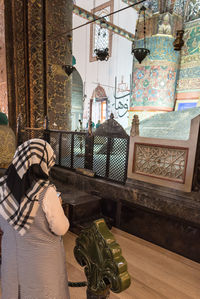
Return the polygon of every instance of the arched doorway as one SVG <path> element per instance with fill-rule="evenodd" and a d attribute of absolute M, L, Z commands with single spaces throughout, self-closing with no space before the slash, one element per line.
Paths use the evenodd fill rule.
<path fill-rule="evenodd" d="M 100 120 L 101 124 L 102 123 L 108 118 L 108 109 L 107 104 L 108 98 L 105 91 L 103 87 L 99 84 L 95 89 L 93 92 L 92 99 L 93 97 L 93 105 L 92 110 L 93 108 L 92 117 L 92 118 L 95 124 Z"/>
<path fill-rule="evenodd" d="M 72 74 L 72 90 L 71 109 L 72 118 L 71 127 L 72 131 L 79 129 L 79 120 L 82 120 L 83 116 L 83 82 L 81 77 L 78 71 L 75 69 Z"/>

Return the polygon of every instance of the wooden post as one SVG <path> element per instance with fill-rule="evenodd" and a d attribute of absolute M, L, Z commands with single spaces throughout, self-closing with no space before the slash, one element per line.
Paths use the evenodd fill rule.
<path fill-rule="evenodd" d="M 130 134 L 131 137 L 138 136 L 139 136 L 139 119 L 138 115 L 135 114 L 132 121 L 131 133 Z"/>

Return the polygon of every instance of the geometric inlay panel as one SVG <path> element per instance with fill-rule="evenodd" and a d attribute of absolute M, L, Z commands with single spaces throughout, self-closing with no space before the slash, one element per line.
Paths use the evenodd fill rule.
<path fill-rule="evenodd" d="M 133 166 L 133 172 L 139 174 L 155 177 L 166 180 L 171 180 L 177 182 L 184 183 L 185 179 L 185 175 L 187 162 L 188 150 L 187 148 L 178 148 L 167 146 L 163 146 L 147 144 L 135 143 Z"/>

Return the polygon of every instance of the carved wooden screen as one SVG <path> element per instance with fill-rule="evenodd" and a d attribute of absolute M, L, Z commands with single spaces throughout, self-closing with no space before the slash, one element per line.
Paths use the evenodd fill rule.
<path fill-rule="evenodd" d="M 167 146 L 163 146 L 153 145 L 149 144 L 135 143 L 134 155 L 133 166 L 133 172 L 144 175 L 149 176 L 156 177 L 162 179 L 169 180 L 181 183 L 184 183 L 185 179 L 185 174 L 187 162 L 188 150 L 187 148 L 178 148 Z"/>

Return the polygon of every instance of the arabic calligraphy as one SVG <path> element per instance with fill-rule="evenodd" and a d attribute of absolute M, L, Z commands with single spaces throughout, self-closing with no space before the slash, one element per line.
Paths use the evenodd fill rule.
<path fill-rule="evenodd" d="M 118 113 L 118 116 L 121 117 L 125 116 L 128 111 L 128 105 L 130 93 L 127 94 L 123 96 L 119 97 L 114 96 L 115 100 L 115 109 Z"/>
<path fill-rule="evenodd" d="M 129 103 L 131 94 L 131 92 L 127 93 L 125 93 L 127 90 L 127 83 L 126 86 L 126 90 L 120 90 L 121 96 L 117 96 L 117 77 L 115 77 L 115 88 L 114 97 L 115 101 L 114 104 L 112 104 L 117 112 L 118 117 L 122 118 L 123 117 L 125 116 L 128 111 L 129 107 Z M 124 86 L 123 77 L 122 75 L 121 83 L 119 84 L 123 84 L 123 88 Z M 130 82 L 132 81 L 132 77 L 130 75 Z M 130 85 L 131 87 L 131 82 Z M 119 89 L 118 90 L 119 92 Z"/>

